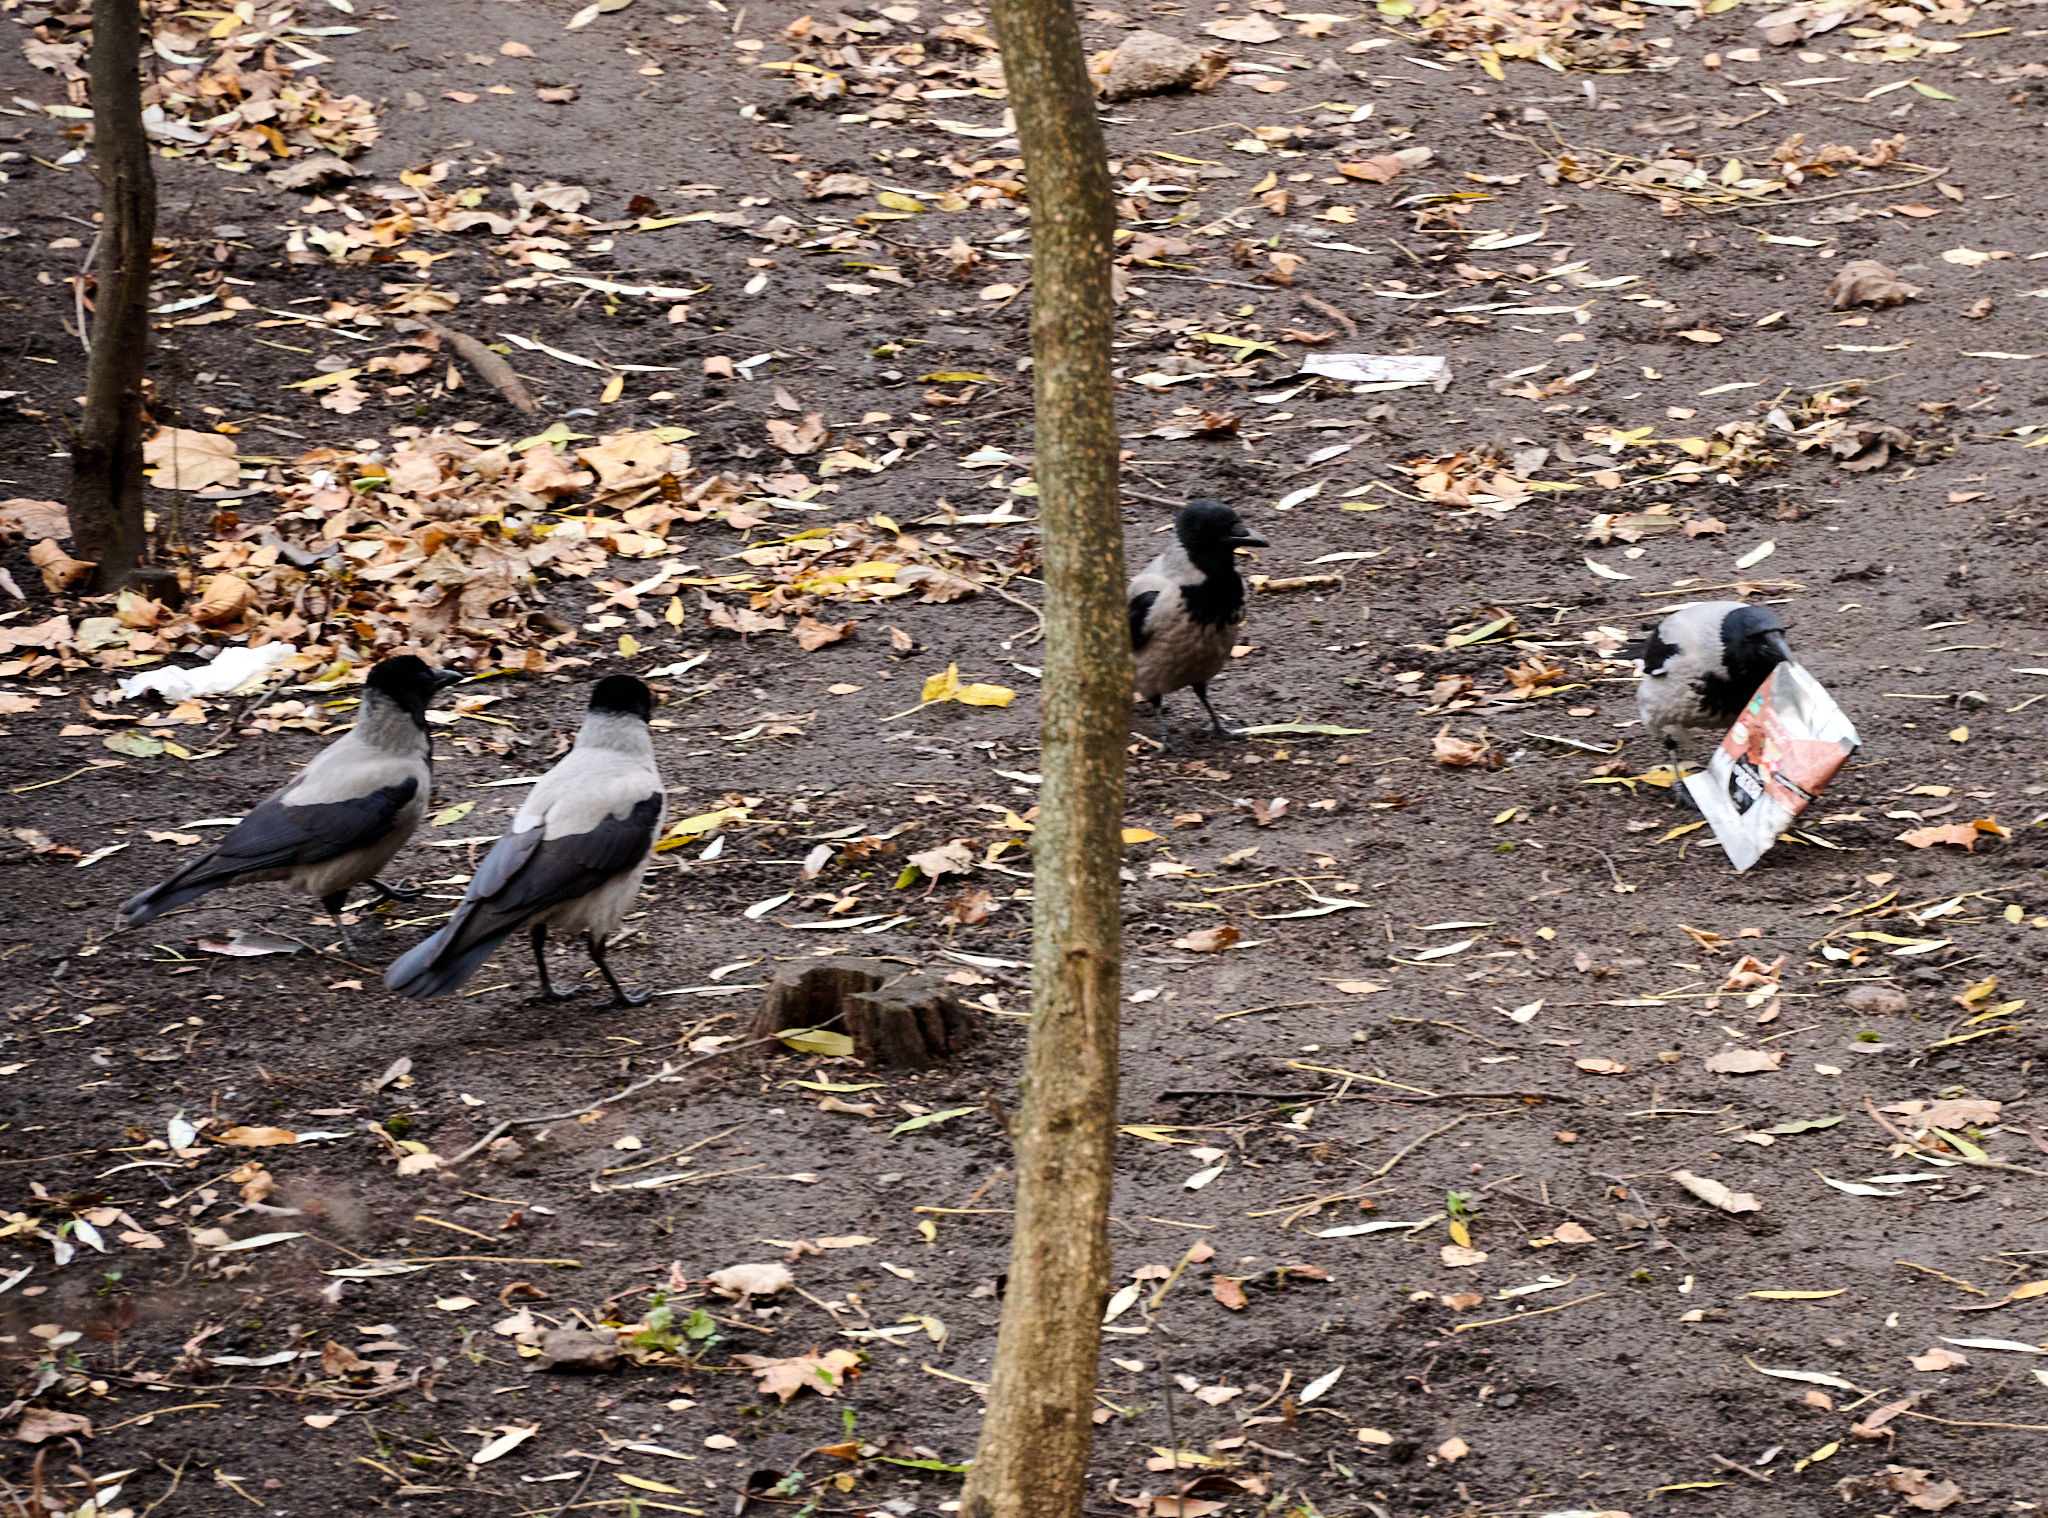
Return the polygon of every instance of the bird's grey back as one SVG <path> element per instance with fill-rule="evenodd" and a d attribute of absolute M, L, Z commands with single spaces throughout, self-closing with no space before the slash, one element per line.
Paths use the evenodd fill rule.
<path fill-rule="evenodd" d="M 649 794 L 663 789 L 647 724 L 631 715 L 593 712 L 586 717 L 574 748 L 536 784 L 514 819 L 515 832 L 545 825 L 548 838 L 587 831 L 605 817 L 624 813 Z"/>

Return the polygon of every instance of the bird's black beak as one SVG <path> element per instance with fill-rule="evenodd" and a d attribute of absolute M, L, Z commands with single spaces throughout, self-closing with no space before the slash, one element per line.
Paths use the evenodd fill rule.
<path fill-rule="evenodd" d="M 1793 656 L 1783 633 L 1778 631 L 1772 631 L 1765 634 L 1763 640 L 1780 662 L 1793 663 Z"/>
<path fill-rule="evenodd" d="M 448 669 L 436 669 L 431 676 L 435 692 L 446 689 L 464 680 L 468 677 L 460 671 Z"/>
<path fill-rule="evenodd" d="M 1233 549 L 1242 548 L 1261 548 L 1270 546 L 1267 539 L 1248 528 L 1240 526 L 1237 532 L 1232 535 L 1228 542 Z"/>

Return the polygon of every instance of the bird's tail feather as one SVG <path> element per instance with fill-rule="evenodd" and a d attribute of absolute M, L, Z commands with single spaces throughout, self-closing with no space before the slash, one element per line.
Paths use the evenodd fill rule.
<path fill-rule="evenodd" d="M 408 997 L 425 998 L 448 994 L 463 985 L 509 935 L 509 931 L 459 945 L 443 941 L 449 936 L 446 928 L 410 950 L 391 965 L 384 976 L 387 989 Z"/>
<path fill-rule="evenodd" d="M 138 894 L 121 905 L 117 913 L 127 927 L 140 927 L 163 913 L 182 907 L 218 887 L 232 882 L 233 874 L 208 874 L 196 876 L 183 872 Z"/>

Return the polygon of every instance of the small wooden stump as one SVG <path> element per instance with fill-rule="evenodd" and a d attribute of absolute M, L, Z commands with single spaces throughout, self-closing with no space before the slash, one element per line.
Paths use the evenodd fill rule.
<path fill-rule="evenodd" d="M 832 957 L 790 966 L 778 972 L 748 1037 L 769 1038 L 786 1031 L 826 1027 L 852 1038 L 855 1056 L 870 1067 L 926 1069 L 947 1063 L 979 1037 L 980 1020 L 934 977 L 866 958 Z"/>

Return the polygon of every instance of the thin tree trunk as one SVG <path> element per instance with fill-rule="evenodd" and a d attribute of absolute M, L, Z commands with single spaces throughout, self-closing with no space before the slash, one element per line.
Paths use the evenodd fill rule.
<path fill-rule="evenodd" d="M 964 1518 L 1070 1518 L 1082 1508 L 1093 1425 L 1091 1415 L 1110 1262 L 1107 1227 L 1114 1158 L 1121 942 L 1120 846 L 1132 673 L 1118 488 L 1118 440 L 1111 373 L 1113 198 L 1094 97 L 1071 0 L 994 0 L 994 20 L 1028 173 L 1033 239 L 1032 316 L 1037 463 L 1046 587 L 1040 769 L 1044 777 L 1035 844 L 1032 1022 L 1016 1136 L 1018 1187 L 1011 1264 L 985 1422 L 961 1506 Z"/>
<path fill-rule="evenodd" d="M 78 557 L 98 564 L 94 585 L 103 592 L 134 582 L 148 551 L 143 492 L 144 381 L 149 336 L 148 299 L 156 210 L 156 191 L 151 152 L 143 127 L 138 52 L 142 29 L 139 0 L 94 0 L 90 67 L 96 168 L 101 185 L 102 223 L 97 260 L 98 277 L 88 366 L 84 423 L 73 441 L 69 502 Z"/>

